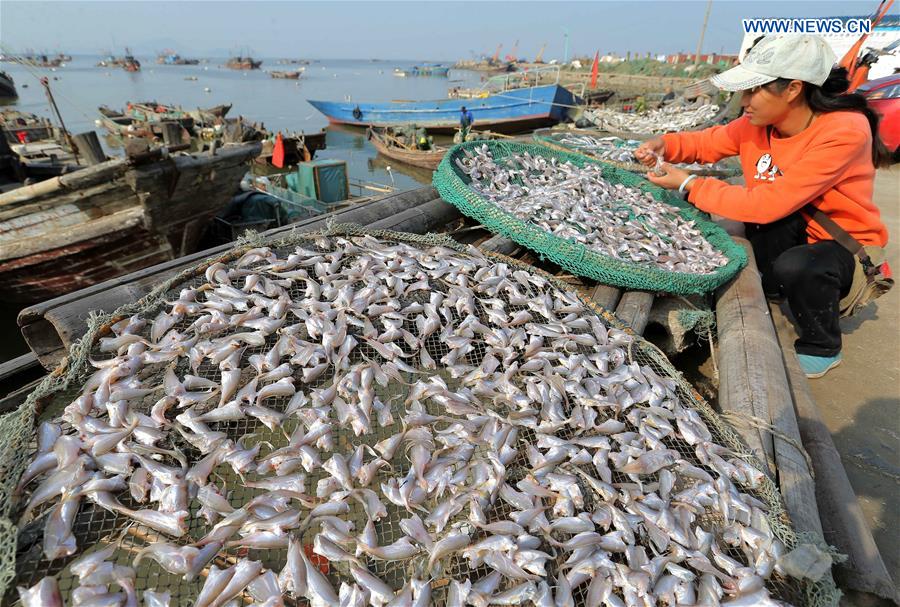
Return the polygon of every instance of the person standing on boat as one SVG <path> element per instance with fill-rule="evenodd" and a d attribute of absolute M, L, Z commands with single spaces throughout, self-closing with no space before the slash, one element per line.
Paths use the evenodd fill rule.
<path fill-rule="evenodd" d="M 697 177 L 665 163 L 662 176 L 647 175 L 654 184 L 688 194 L 686 199 L 700 210 L 745 223 L 745 233 L 753 249 L 767 297 L 785 298 L 796 320 L 799 336 L 794 346 L 806 377 L 820 377 L 841 362 L 840 316 L 850 314 L 891 287 L 890 268 L 882 262 L 888 233 L 872 198 L 876 167 L 889 165 L 891 156 L 877 134 L 879 117 L 860 94 L 848 94 L 847 70 L 834 66 L 836 56 L 820 36 L 794 34 L 762 37 L 739 65 L 710 79 L 718 88 L 742 93 L 743 116 L 728 124 L 696 132 L 672 133 L 646 141 L 634 153 L 641 163 L 652 165 L 660 154 L 669 162 L 715 162 L 725 157 L 740 156 L 746 185 L 732 185 L 714 178 Z"/>
<path fill-rule="evenodd" d="M 470 129 L 474 121 L 474 117 L 471 111 L 468 111 L 465 106 L 461 106 L 460 121 L 461 140 L 465 142 Z"/>

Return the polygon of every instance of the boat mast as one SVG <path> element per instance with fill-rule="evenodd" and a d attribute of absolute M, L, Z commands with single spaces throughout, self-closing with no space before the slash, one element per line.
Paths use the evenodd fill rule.
<path fill-rule="evenodd" d="M 696 70 L 700 62 L 700 55 L 705 34 L 707 28 L 708 20 L 711 10 L 712 0 L 708 0 L 703 23 L 698 43 L 697 50 L 695 54 L 694 66 L 692 75 L 696 75 Z"/>
<path fill-rule="evenodd" d="M 55 114 L 58 121 L 59 121 L 64 138 L 69 145 L 75 158 L 77 164 L 79 161 L 77 146 L 66 128 L 63 120 L 56 103 L 49 85 L 49 79 L 46 77 L 41 77 L 40 81 L 44 88 L 51 107 Z"/>

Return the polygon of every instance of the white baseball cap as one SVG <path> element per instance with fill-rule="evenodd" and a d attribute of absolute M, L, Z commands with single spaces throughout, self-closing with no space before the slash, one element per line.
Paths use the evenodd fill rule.
<path fill-rule="evenodd" d="M 822 37 L 808 34 L 777 34 L 764 37 L 750 50 L 738 65 L 724 72 L 711 77 L 710 81 L 718 88 L 730 91 L 741 91 L 765 84 L 780 78 L 799 80 L 820 86 L 827 80 L 837 58 L 826 41 Z"/>

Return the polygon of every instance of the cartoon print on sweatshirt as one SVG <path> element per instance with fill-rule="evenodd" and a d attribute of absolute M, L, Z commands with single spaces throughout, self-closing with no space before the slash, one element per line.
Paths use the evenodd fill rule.
<path fill-rule="evenodd" d="M 782 174 L 778 166 L 775 164 L 771 154 L 765 153 L 756 161 L 756 168 L 757 172 L 754 178 L 758 180 L 763 180 L 774 181 L 776 175 Z"/>

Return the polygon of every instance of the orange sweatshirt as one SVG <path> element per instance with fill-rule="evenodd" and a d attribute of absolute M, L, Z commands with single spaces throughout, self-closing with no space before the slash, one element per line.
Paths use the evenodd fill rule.
<path fill-rule="evenodd" d="M 871 156 L 872 140 L 869 124 L 864 115 L 857 112 L 833 112 L 819 115 L 807 129 L 792 137 L 778 137 L 774 132 L 769 143 L 765 127 L 752 126 L 746 117 L 739 118 L 726 125 L 695 132 L 672 133 L 663 136 L 666 148 L 665 159 L 672 162 L 714 162 L 726 157 L 739 155 L 747 185 L 731 185 L 713 178 L 697 178 L 692 185 L 688 200 L 701 210 L 735 220 L 760 224 L 774 222 L 812 203 L 863 244 L 884 246 L 889 235 L 872 200 L 875 171 Z M 831 239 L 831 235 L 815 222 L 809 221 L 807 232 L 809 243 Z"/>

